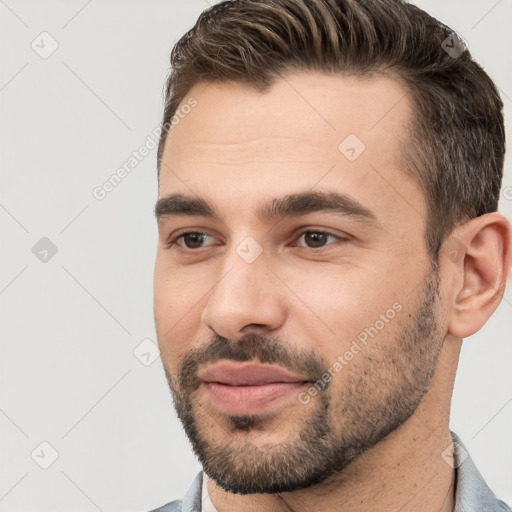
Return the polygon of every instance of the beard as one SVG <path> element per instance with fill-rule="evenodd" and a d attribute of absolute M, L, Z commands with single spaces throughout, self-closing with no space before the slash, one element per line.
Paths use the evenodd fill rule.
<path fill-rule="evenodd" d="M 338 475 L 353 461 L 404 423 L 416 410 L 429 387 L 436 368 L 445 335 L 438 330 L 439 275 L 434 269 L 427 278 L 415 313 L 410 315 L 407 323 L 401 323 L 392 343 L 386 343 L 382 332 L 368 343 L 359 353 L 312 398 L 307 407 L 298 401 L 296 407 L 303 407 L 307 414 L 286 424 L 288 414 L 223 415 L 223 421 L 218 421 L 204 406 L 194 399 L 194 393 L 200 385 L 197 373 L 199 367 L 221 359 L 275 364 L 308 377 L 311 382 L 320 382 L 330 365 L 312 351 L 300 351 L 278 339 L 251 334 L 234 341 L 218 336 L 201 348 L 192 350 L 184 357 L 176 379 L 165 369 L 176 411 L 194 451 L 207 475 L 228 492 L 242 494 L 291 492 L 323 482 L 334 475 Z M 251 441 L 251 436 L 269 434 L 285 425 L 289 428 L 282 442 L 258 445 Z M 331 384 L 337 380 L 337 388 Z"/>

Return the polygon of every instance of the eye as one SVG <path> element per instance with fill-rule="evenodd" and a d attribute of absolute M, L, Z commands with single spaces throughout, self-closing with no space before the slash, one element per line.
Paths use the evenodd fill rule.
<path fill-rule="evenodd" d="M 329 244 L 329 241 L 344 241 L 346 239 L 329 232 L 320 230 L 311 230 L 303 230 L 297 237 L 295 242 L 297 246 L 315 249 L 320 249 Z M 191 251 L 215 244 L 214 241 L 215 239 L 208 234 L 203 232 L 186 232 L 178 235 L 173 238 L 166 244 L 169 248 L 176 245 Z M 299 242 L 303 238 L 303 243 Z M 209 241 L 211 243 L 205 243 Z"/>
<path fill-rule="evenodd" d="M 300 247 L 316 248 L 320 248 L 324 247 L 327 243 L 329 239 L 333 239 L 336 241 L 343 241 L 344 239 L 329 232 L 318 230 L 307 230 L 299 234 L 297 241 L 304 237 L 304 244 L 296 244 Z"/>
<path fill-rule="evenodd" d="M 177 236 L 172 239 L 167 243 L 167 247 L 171 247 L 177 245 L 184 247 L 191 250 L 197 249 L 206 246 L 202 244 L 209 238 L 213 238 L 206 233 L 202 232 L 186 232 Z"/>

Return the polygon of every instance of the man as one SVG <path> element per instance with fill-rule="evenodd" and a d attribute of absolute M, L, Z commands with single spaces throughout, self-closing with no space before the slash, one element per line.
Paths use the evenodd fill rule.
<path fill-rule="evenodd" d="M 162 360 L 179 418 L 203 467 L 184 498 L 163 506 L 158 511 L 409 511 L 436 512 L 511 511 L 489 490 L 461 442 L 449 429 L 450 401 L 462 339 L 478 331 L 500 304 L 512 262 L 510 225 L 497 210 L 505 150 L 502 103 L 493 83 L 453 32 L 415 6 L 396 0 L 244 0 L 220 3 L 207 10 L 173 49 L 159 152 L 159 198 L 155 208 L 159 231 L 155 278 L 155 319 Z"/>

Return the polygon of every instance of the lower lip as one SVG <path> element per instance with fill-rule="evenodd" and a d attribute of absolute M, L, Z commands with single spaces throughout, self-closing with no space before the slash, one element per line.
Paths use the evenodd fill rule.
<path fill-rule="evenodd" d="M 221 384 L 216 382 L 204 382 L 205 386 L 212 404 L 212 405 L 225 414 L 240 415 L 261 413 L 277 401 L 297 392 L 308 383 L 302 382 L 281 382 L 258 385 L 248 385 L 242 386 Z"/>

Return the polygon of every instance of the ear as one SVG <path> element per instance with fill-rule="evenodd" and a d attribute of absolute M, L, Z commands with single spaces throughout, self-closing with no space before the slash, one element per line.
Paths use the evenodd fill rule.
<path fill-rule="evenodd" d="M 445 267 L 444 270 L 450 277 L 446 280 L 450 288 L 447 292 L 449 318 L 448 319 L 448 332 L 458 338 L 465 338 L 479 331 L 499 305 L 503 296 L 512 264 L 512 235 L 510 225 L 506 218 L 498 212 L 492 212 L 470 220 L 454 229 L 443 245 L 440 255 L 444 260 L 440 263 Z"/>

